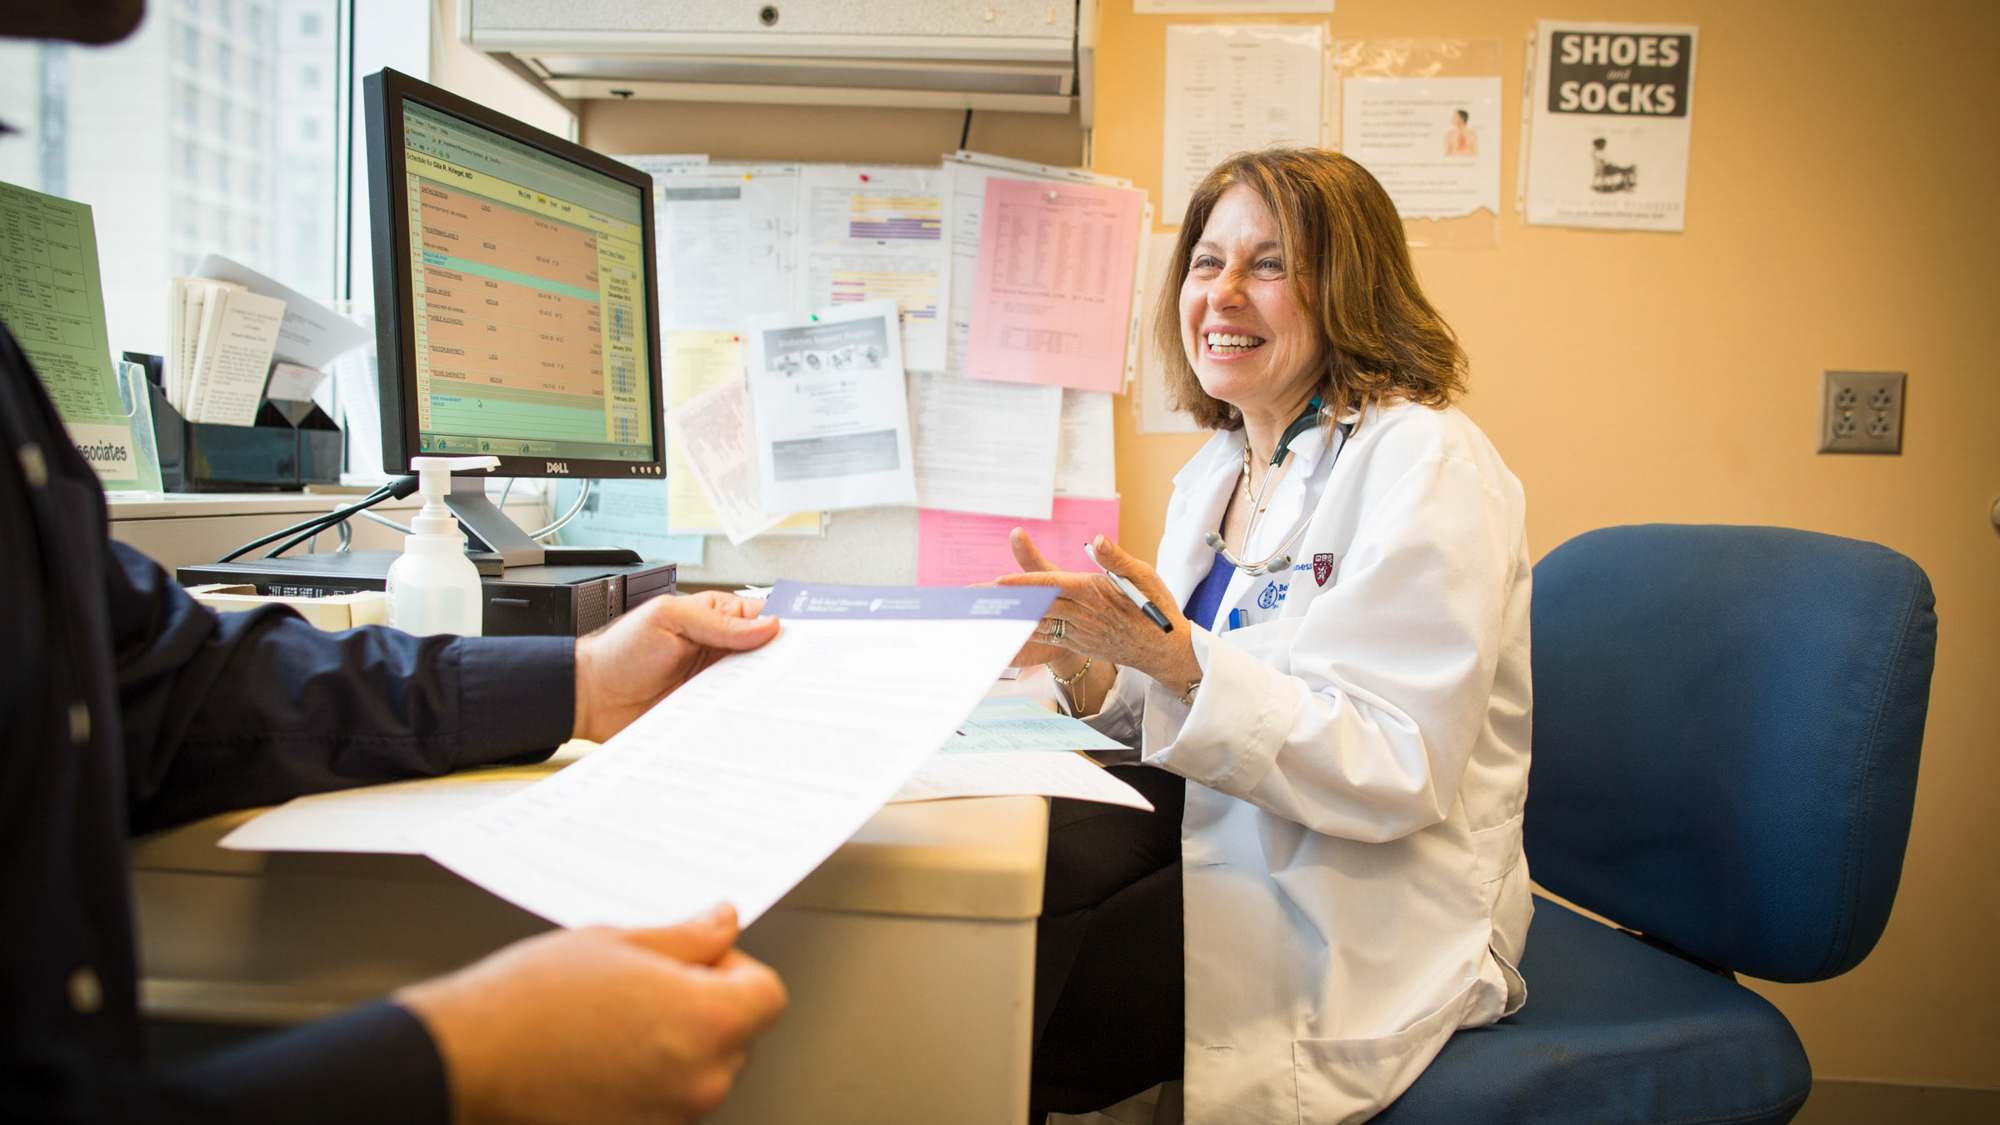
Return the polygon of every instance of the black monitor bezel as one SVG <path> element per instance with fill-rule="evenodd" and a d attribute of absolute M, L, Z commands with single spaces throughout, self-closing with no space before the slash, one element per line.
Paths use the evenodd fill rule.
<path fill-rule="evenodd" d="M 641 199 L 642 252 L 650 280 L 644 287 L 652 458 L 649 462 L 611 459 L 552 458 L 494 453 L 501 462 L 494 475 L 537 478 L 663 479 L 666 441 L 662 388 L 657 273 L 652 181 L 649 174 L 395 70 L 386 68 L 363 78 L 363 86 L 384 471 L 397 475 L 409 473 L 409 458 L 421 455 L 415 399 L 416 346 L 415 309 L 400 265 L 409 261 L 410 235 L 406 208 L 397 204 L 404 192 L 406 165 L 402 138 L 405 99 L 492 131 L 637 188 Z"/>

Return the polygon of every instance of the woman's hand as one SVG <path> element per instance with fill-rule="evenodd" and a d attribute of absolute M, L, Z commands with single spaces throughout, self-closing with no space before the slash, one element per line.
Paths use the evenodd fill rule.
<path fill-rule="evenodd" d="M 1042 638 L 1048 634 L 1055 611 L 1052 605 L 1050 617 L 1046 617 L 1038 624 L 1034 639 L 1024 644 L 1012 661 L 1013 667 L 1027 667 L 1061 661 L 1069 651 L 1053 643 L 1043 643 Z M 1016 527 L 1009 534 L 1009 546 L 1024 574 L 1063 574 L 1041 554 L 1024 529 Z M 1018 585 L 1022 576 L 1011 575 L 1000 578 L 996 585 Z"/>
<path fill-rule="evenodd" d="M 1060 593 L 1036 631 L 1036 637 L 1014 658 L 1017 665 L 1061 661 L 1066 652 L 1081 654 L 1109 664 L 1132 667 L 1178 690 L 1201 675 L 1193 650 L 1190 624 L 1179 611 L 1174 598 L 1156 572 L 1101 535 L 1092 548 L 1100 565 L 1132 582 L 1173 624 L 1173 632 L 1163 632 L 1104 574 L 1059 571 L 1045 559 L 1023 530 L 1014 530 L 1009 543 L 1025 573 L 1000 577 L 999 586 L 1039 585 L 1056 587 Z M 1056 622 L 1061 622 L 1061 640 L 1054 638 Z"/>

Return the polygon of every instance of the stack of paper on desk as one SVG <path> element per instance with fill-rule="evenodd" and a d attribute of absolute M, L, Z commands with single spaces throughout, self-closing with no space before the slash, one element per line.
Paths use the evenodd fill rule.
<path fill-rule="evenodd" d="M 1119 748 L 1119 744 L 1078 721 L 1053 714 L 1032 701 L 1012 698 L 983 700 L 897 792 L 893 801 L 919 801 L 972 796 L 1049 795 L 1150 809 L 1148 802 L 1136 791 L 1072 750 Z M 521 791 L 562 769 L 583 752 L 579 743 L 541 765 L 472 771 L 447 777 L 389 784 L 295 799 L 242 825 L 224 839 L 223 846 L 238 850 L 420 854 L 417 839 L 454 817 L 477 810 Z"/>

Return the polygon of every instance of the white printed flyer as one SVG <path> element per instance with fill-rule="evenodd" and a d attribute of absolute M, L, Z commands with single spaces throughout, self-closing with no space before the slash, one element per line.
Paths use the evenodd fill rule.
<path fill-rule="evenodd" d="M 1539 22 L 1525 201 L 1528 224 L 1678 232 L 1684 229 L 1697 27 L 1544 21 Z"/>
<path fill-rule="evenodd" d="M 748 332 L 748 373 L 763 512 L 775 516 L 883 505 L 915 505 L 916 495 L 910 423 L 896 302 L 887 299 L 827 308 L 803 320 L 781 317 L 753 319 Z"/>
<path fill-rule="evenodd" d="M 1403 219 L 1452 219 L 1482 210 L 1499 214 L 1501 78 L 1500 77 L 1363 77 L 1343 80 L 1341 150 L 1368 169 L 1388 192 Z"/>

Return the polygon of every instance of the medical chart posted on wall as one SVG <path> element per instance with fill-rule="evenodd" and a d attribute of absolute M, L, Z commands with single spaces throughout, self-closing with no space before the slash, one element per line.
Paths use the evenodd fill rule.
<path fill-rule="evenodd" d="M 965 367 L 966 377 L 991 381 L 1031 383 L 1110 393 L 1122 388 L 1143 197 L 1137 192 L 1099 186 L 1042 183 L 993 177 L 986 183 L 971 325 Z"/>
<path fill-rule="evenodd" d="M 1195 187 L 1217 163 L 1233 153 L 1281 144 L 1319 145 L 1327 133 L 1324 107 L 1328 44 L 1324 25 L 1169 25 L 1167 39 L 1161 222 L 1178 226 Z"/>
<path fill-rule="evenodd" d="M 1542 21 L 1538 24 L 1525 202 L 1526 221 L 1530 224 L 1663 231 L 1684 230 L 1697 27 Z"/>
<path fill-rule="evenodd" d="M 1497 216 L 1500 205 L 1500 118 L 1501 78 L 1495 77 L 1367 77 L 1343 79 L 1341 151 L 1366 167 L 1388 192 L 1403 219 L 1452 219 L 1483 210 Z"/>
<path fill-rule="evenodd" d="M 894 301 L 881 300 L 825 310 L 804 321 L 781 318 L 751 324 L 748 374 L 762 508 L 769 515 L 916 503 L 908 404 Z"/>
<path fill-rule="evenodd" d="M 653 173 L 660 319 L 662 330 L 740 324 L 750 317 L 793 312 L 797 272 L 795 226 L 800 177 L 797 166 L 726 165 L 654 170 L 639 158 L 623 158 Z"/>
<path fill-rule="evenodd" d="M 0 183 L 0 317 L 23 350 L 60 413 L 71 440 L 86 457 L 106 490 L 134 490 L 140 487 L 138 455 L 112 370 L 92 216 L 87 205 Z"/>
<path fill-rule="evenodd" d="M 909 370 L 944 371 L 949 265 L 945 227 L 947 198 L 944 172 L 936 167 L 806 165 L 802 173 L 797 224 L 803 232 L 803 259 L 796 308 L 809 309 L 889 299 L 900 309 L 903 363 Z"/>
<path fill-rule="evenodd" d="M 919 503 L 923 507 L 1046 520 L 1054 493 L 1109 495 L 1113 490 L 1110 395 L 1037 384 L 999 383 L 964 378 L 973 316 L 987 187 L 994 179 L 1132 190 L 1129 181 L 1088 172 L 961 152 L 943 162 L 950 184 L 951 273 L 946 375 L 911 374 L 910 389 Z M 1097 324 L 1091 330 L 1122 337 L 1116 325 Z"/>
<path fill-rule="evenodd" d="M 1031 588 L 933 589 L 820 586 L 780 581 L 765 607 L 784 622 L 777 638 L 759 650 L 731 655 L 693 678 L 603 746 L 549 779 L 434 830 L 422 839 L 425 854 L 490 891 L 563 926 L 673 924 L 726 900 L 747 926 L 872 817 L 970 713 L 1053 600 L 1053 590 Z"/>

